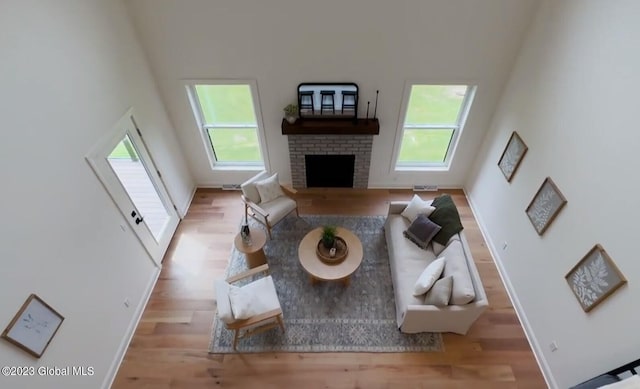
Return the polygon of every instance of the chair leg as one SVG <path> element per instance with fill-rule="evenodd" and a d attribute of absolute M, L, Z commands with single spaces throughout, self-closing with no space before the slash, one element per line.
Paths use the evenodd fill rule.
<path fill-rule="evenodd" d="M 233 347 L 234 350 L 237 350 L 237 345 L 239 333 L 240 330 L 238 329 L 236 329 L 234 334 Z"/>
<path fill-rule="evenodd" d="M 267 222 L 266 228 L 267 227 L 268 234 L 270 241 L 272 238 L 271 231 L 271 227 L 269 223 Z"/>
<path fill-rule="evenodd" d="M 299 217 L 299 212 L 297 207 L 295 208 L 296 214 L 296 216 Z"/>
<path fill-rule="evenodd" d="M 284 323 L 282 317 L 282 315 L 278 315 L 277 318 L 277 322 L 278 320 L 279 326 L 280 326 L 283 333 L 285 332 Z"/>

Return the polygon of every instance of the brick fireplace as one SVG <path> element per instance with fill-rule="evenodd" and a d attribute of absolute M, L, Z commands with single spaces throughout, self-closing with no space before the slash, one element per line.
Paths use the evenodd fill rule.
<path fill-rule="evenodd" d="M 355 155 L 354 167 L 353 182 L 353 188 L 367 188 L 368 184 L 373 139 L 373 135 L 288 135 L 288 140 L 293 187 L 298 188 L 307 188 L 307 174 L 305 162 L 305 156 L 310 155 Z"/>

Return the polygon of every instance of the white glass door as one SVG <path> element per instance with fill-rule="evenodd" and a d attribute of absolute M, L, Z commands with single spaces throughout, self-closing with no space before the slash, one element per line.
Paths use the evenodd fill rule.
<path fill-rule="evenodd" d="M 157 265 L 159 265 L 171 239 L 179 221 L 179 217 L 167 192 L 140 135 L 135 126 L 131 109 L 116 125 L 113 133 L 93 150 L 86 158 L 100 179 L 132 229 Z"/>

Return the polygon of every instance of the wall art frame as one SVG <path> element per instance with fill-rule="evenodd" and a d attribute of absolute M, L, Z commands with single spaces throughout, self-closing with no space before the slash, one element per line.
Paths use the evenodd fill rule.
<path fill-rule="evenodd" d="M 625 284 L 627 280 L 608 254 L 600 244 L 596 244 L 565 276 L 567 282 L 584 311 L 589 312 Z"/>
<path fill-rule="evenodd" d="M 0 336 L 30 354 L 37 358 L 41 357 L 58 330 L 64 319 L 59 313 L 35 294 L 31 294 L 27 299 Z"/>
<path fill-rule="evenodd" d="M 528 150 L 528 146 L 524 142 L 517 132 L 513 131 L 498 162 L 498 166 L 508 182 L 510 183 Z"/>
<path fill-rule="evenodd" d="M 567 203 L 566 199 L 549 176 L 543 182 L 528 206 L 525 211 L 538 235 L 542 236 Z"/>

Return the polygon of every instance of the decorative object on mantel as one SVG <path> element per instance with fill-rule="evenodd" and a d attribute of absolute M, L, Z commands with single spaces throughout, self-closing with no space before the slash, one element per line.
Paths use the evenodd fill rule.
<path fill-rule="evenodd" d="M 498 165 L 503 174 L 509 183 L 511 181 L 515 173 L 528 150 L 528 148 L 515 130 L 511 136 L 499 160 Z"/>
<path fill-rule="evenodd" d="M 566 274 L 565 278 L 584 311 L 588 312 L 604 300 L 627 282 L 624 276 L 620 271 L 601 245 L 597 244 Z"/>
<path fill-rule="evenodd" d="M 376 90 L 376 98 L 375 102 L 373 118 L 376 119 L 377 111 L 378 100 L 379 90 Z"/>
<path fill-rule="evenodd" d="M 538 234 L 542 235 L 550 225 L 567 202 L 567 201 L 550 177 L 547 177 L 539 189 L 526 209 L 526 213 Z"/>
<path fill-rule="evenodd" d="M 283 109 L 285 113 L 285 119 L 291 124 L 295 123 L 297 119 L 298 111 L 298 106 L 294 104 L 289 104 Z"/>
<path fill-rule="evenodd" d="M 40 358 L 52 340 L 63 321 L 65 318 L 35 294 L 31 294 L 26 300 L 20 309 L 0 336 L 37 358 Z"/>

